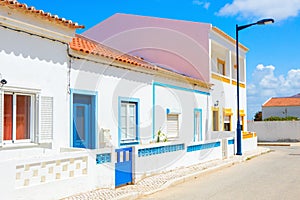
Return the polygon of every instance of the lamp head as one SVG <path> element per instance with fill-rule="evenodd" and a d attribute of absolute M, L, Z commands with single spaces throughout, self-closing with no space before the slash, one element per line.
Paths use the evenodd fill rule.
<path fill-rule="evenodd" d="M 256 22 L 256 24 L 261 25 L 271 24 L 274 23 L 274 19 L 269 18 L 267 19 L 263 19 Z"/>
<path fill-rule="evenodd" d="M 6 83 L 8 82 L 4 79 L 3 79 L 0 81 L 2 85 L 8 84 Z"/>

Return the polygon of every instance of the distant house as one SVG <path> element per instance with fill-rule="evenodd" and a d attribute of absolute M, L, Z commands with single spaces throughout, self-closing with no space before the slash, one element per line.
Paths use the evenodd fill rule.
<path fill-rule="evenodd" d="M 273 116 L 283 117 L 292 116 L 300 118 L 300 94 L 295 95 L 290 97 L 275 97 L 271 98 L 265 102 L 262 106 L 262 118 L 265 119 L 270 117 Z"/>

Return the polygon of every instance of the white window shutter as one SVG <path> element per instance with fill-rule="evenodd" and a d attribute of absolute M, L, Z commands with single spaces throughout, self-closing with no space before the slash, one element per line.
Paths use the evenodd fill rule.
<path fill-rule="evenodd" d="M 53 136 L 53 97 L 51 97 L 41 96 L 40 99 L 40 126 L 39 143 L 47 143 L 52 142 Z"/>
<path fill-rule="evenodd" d="M 178 121 L 178 114 L 168 114 L 167 117 L 167 136 L 170 137 L 178 137 L 179 128 Z"/>
<path fill-rule="evenodd" d="M 4 111 L 3 107 L 4 103 L 3 98 L 3 93 L 1 89 L 0 91 L 0 146 L 2 146 L 3 136 L 3 127 L 4 129 L 3 124 L 3 118 L 4 116 L 3 111 L 4 113 L 3 109 Z"/>

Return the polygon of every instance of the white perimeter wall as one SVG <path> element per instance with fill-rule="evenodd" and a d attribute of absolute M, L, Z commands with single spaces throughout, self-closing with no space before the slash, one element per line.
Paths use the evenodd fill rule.
<path fill-rule="evenodd" d="M 288 141 L 295 140 L 300 141 L 300 121 L 261 121 L 257 122 L 251 121 L 248 124 L 249 131 L 252 131 L 257 133 L 258 141 Z"/>

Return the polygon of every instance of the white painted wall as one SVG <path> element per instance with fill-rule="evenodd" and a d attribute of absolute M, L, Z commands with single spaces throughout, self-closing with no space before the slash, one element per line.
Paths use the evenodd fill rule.
<path fill-rule="evenodd" d="M 249 130 L 257 133 L 258 141 L 300 141 L 300 122 L 298 121 L 250 121 L 248 122 Z"/>
<path fill-rule="evenodd" d="M 53 148 L 57 148 L 61 146 L 68 146 L 68 141 L 66 135 L 69 135 L 68 128 L 68 103 L 69 105 L 67 90 L 68 83 L 67 78 L 67 65 L 68 61 L 67 52 L 67 45 L 54 41 L 42 38 L 37 36 L 11 30 L 0 27 L 0 41 L 1 45 L 0 56 L 0 72 L 3 78 L 9 82 L 1 89 L 4 91 L 23 89 L 39 91 L 40 96 L 48 96 L 53 97 L 54 101 L 53 115 L 55 116 L 53 123 Z"/>
<path fill-rule="evenodd" d="M 112 146 L 118 146 L 118 97 L 137 98 L 140 100 L 140 144 L 147 144 L 154 140 L 153 135 L 153 126 L 152 121 L 153 109 L 153 94 L 155 98 L 155 135 L 159 129 L 166 133 L 166 108 L 170 109 L 171 111 L 180 112 L 180 130 L 179 137 L 174 140 L 185 142 L 191 142 L 194 138 L 194 109 L 198 108 L 202 109 L 202 130 L 204 140 L 207 132 L 208 106 L 209 96 L 205 94 L 199 94 L 192 91 L 194 89 L 189 84 L 173 81 L 152 75 L 123 69 L 109 66 L 104 64 L 75 59 L 72 61 L 71 76 L 71 88 L 81 90 L 98 91 L 98 133 L 101 128 L 109 129 L 112 139 Z M 165 86 L 156 85 L 153 92 L 153 83 L 161 83 Z"/>
<path fill-rule="evenodd" d="M 231 115 L 232 131 L 236 130 L 237 122 L 237 114 L 236 116 L 237 110 L 237 91 L 236 85 L 231 84 L 220 81 L 212 78 L 211 81 L 213 85 L 214 83 L 213 90 L 211 93 L 212 99 L 212 105 L 214 105 L 218 100 L 219 102 L 217 108 L 219 108 L 219 123 L 220 131 L 224 130 L 223 129 L 223 122 L 224 124 L 223 117 L 223 109 L 226 108 L 231 108 L 233 113 L 233 115 Z M 247 113 L 247 104 L 246 93 L 246 89 L 240 87 L 240 110 L 244 110 L 245 113 Z M 244 116 L 244 126 L 245 126 L 244 130 L 247 131 L 247 116 Z M 212 130 L 212 125 L 211 123 L 211 129 L 209 130 Z"/>
<path fill-rule="evenodd" d="M 254 138 L 246 138 L 242 140 L 242 152 L 244 153 L 248 151 L 252 151 L 256 149 L 257 147 L 257 137 L 252 137 Z"/>
<path fill-rule="evenodd" d="M 73 62 L 71 72 L 71 88 L 75 89 L 91 91 L 98 91 L 98 123 L 97 121 L 98 129 L 98 134 L 100 134 L 100 128 L 109 129 L 112 139 L 111 141 L 113 146 L 118 147 L 118 108 L 119 104 L 118 99 L 119 97 L 134 98 L 138 98 L 140 101 L 140 108 L 139 112 L 140 122 L 140 133 L 141 143 L 149 142 L 152 138 L 151 136 L 152 124 L 152 76 L 142 73 L 127 70 L 98 63 L 75 59 Z"/>
<path fill-rule="evenodd" d="M 166 127 L 167 117 L 166 111 L 168 108 L 171 112 L 179 113 L 179 138 L 170 138 L 170 140 L 180 141 L 185 142 L 192 142 L 194 139 L 194 109 L 196 108 L 202 110 L 202 137 L 204 142 L 207 132 L 208 108 L 208 100 L 209 96 L 205 94 L 199 94 L 192 91 L 187 91 L 181 87 L 187 88 L 193 90 L 190 85 L 184 85 L 173 82 L 168 81 L 158 80 L 158 81 L 169 84 L 173 86 L 178 86 L 178 88 L 172 88 L 167 85 L 163 86 L 156 85 L 155 87 L 155 136 L 160 128 L 162 132 L 167 133 L 167 125 Z"/>
<path fill-rule="evenodd" d="M 300 106 L 287 106 L 269 107 L 264 107 L 263 105 L 262 110 L 262 118 L 265 119 L 270 117 L 273 116 L 283 117 L 292 116 L 300 118 Z"/>

